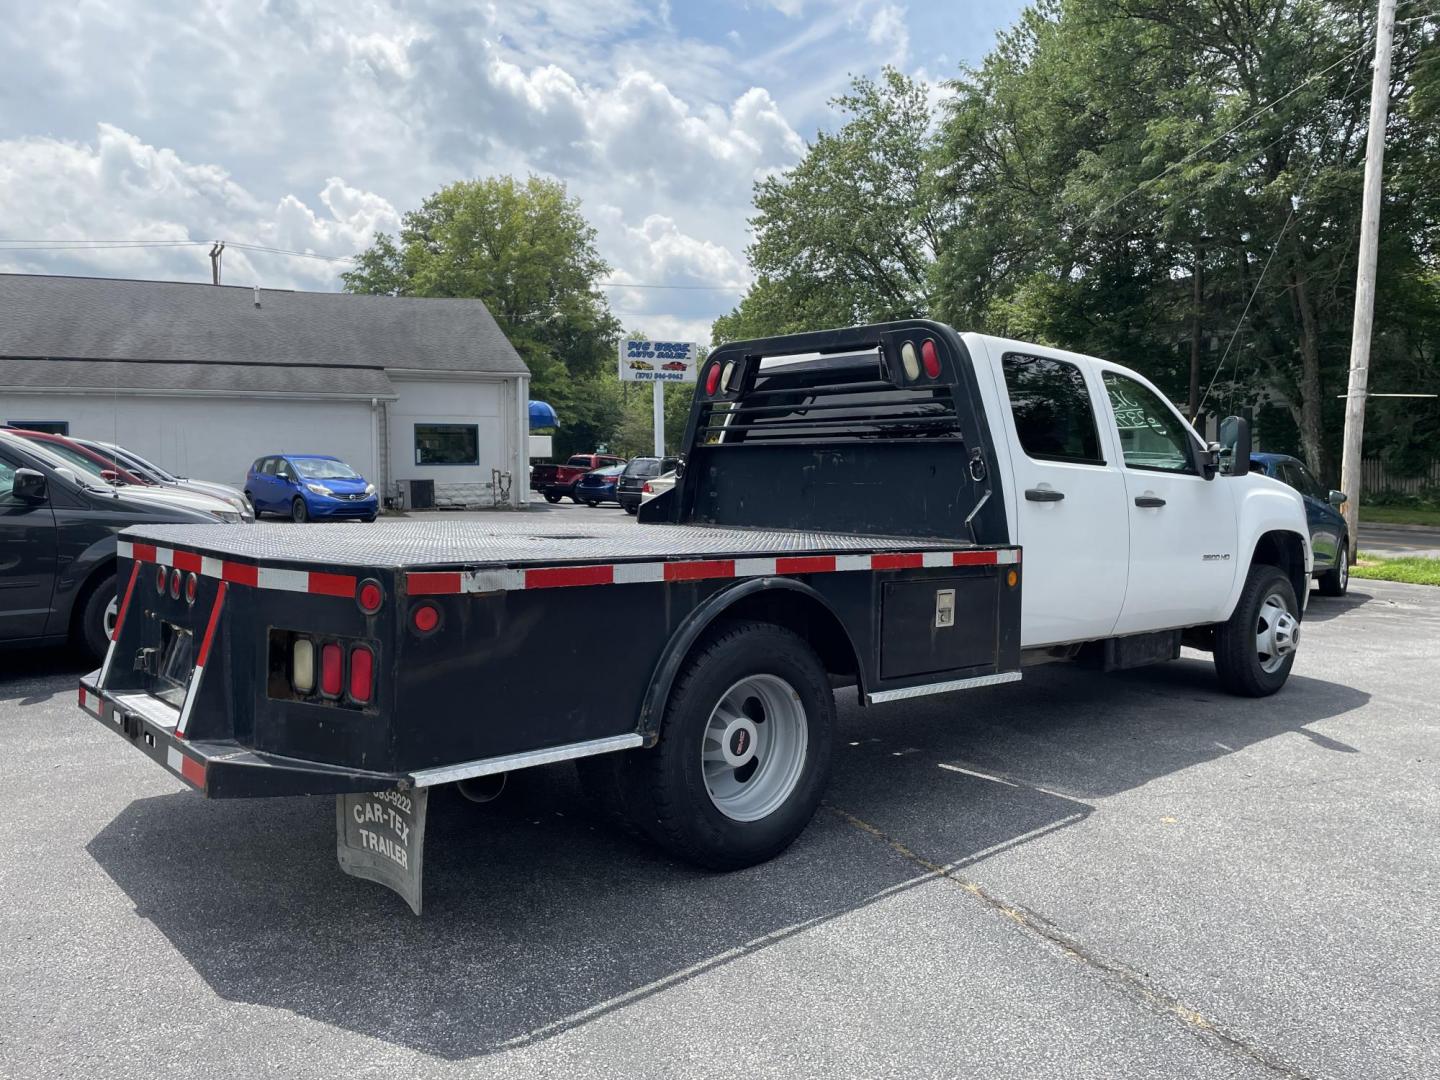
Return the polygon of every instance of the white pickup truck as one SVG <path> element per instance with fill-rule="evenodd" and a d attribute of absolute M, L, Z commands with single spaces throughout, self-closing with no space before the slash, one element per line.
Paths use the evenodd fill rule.
<path fill-rule="evenodd" d="M 80 680 L 80 707 L 207 798 L 336 794 L 338 859 L 345 871 L 395 887 L 419 913 L 427 791 L 451 783 L 475 800 L 495 797 L 507 772 L 573 758 L 597 800 L 677 856 L 714 869 L 751 865 L 779 853 L 809 822 L 829 776 L 837 684 L 853 686 L 865 705 L 1018 681 L 1027 662 L 1070 659 L 1108 670 L 1174 658 L 1184 642 L 1213 653 L 1222 684 L 1239 695 L 1270 695 L 1285 683 L 1294 660 L 1312 560 L 1299 494 L 1249 470 L 1248 428 L 1236 422 L 1229 469 L 1149 382 L 1116 364 L 915 320 L 722 345 L 702 365 L 674 486 L 639 506 L 638 523 L 514 515 L 481 522 L 408 522 L 351 531 L 320 526 L 134 527 L 119 539 L 120 608 L 104 666 Z M 623 649 L 556 647 L 623 640 Z"/>

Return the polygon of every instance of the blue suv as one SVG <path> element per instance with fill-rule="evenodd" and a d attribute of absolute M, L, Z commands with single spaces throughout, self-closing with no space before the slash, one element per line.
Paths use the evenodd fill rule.
<path fill-rule="evenodd" d="M 331 456 L 286 454 L 263 457 L 253 463 L 246 477 L 245 490 L 258 519 L 264 512 L 282 514 L 297 522 L 319 519 L 357 519 L 370 522 L 375 520 L 379 509 L 377 489 L 340 459 Z"/>
<path fill-rule="evenodd" d="M 1329 490 L 1319 483 L 1300 460 L 1289 455 L 1274 453 L 1251 453 L 1251 470 L 1282 481 L 1299 492 L 1303 501 L 1310 531 L 1314 565 L 1312 574 L 1318 581 L 1321 595 L 1342 596 L 1347 592 L 1349 576 L 1348 537 L 1346 523 L 1341 509 L 1347 496 L 1338 490 Z"/>

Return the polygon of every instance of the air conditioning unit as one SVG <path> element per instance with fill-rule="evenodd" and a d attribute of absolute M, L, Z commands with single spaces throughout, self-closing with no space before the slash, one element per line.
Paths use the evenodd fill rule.
<path fill-rule="evenodd" d="M 408 509 L 415 510 L 435 509 L 435 491 L 433 479 L 413 479 L 408 481 L 409 488 L 407 497 Z"/>

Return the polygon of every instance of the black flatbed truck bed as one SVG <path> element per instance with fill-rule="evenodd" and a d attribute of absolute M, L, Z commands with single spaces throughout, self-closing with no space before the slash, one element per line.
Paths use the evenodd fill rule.
<path fill-rule="evenodd" d="M 692 408 L 681 483 L 641 508 L 640 521 L 577 524 L 527 515 L 493 520 L 383 523 L 370 526 L 178 526 L 128 529 L 120 544 L 121 605 L 114 641 L 101 669 L 81 680 L 80 706 L 210 798 L 336 793 L 339 857 L 345 870 L 391 884 L 419 910 L 419 851 L 427 789 L 568 758 L 623 759 L 596 785 L 662 843 L 707 865 L 742 865 L 778 852 L 809 819 L 828 760 L 831 680 L 854 681 L 864 704 L 1019 679 L 1020 550 L 1007 543 L 1003 510 L 990 496 L 987 432 L 958 335 L 933 323 L 907 323 L 729 346 L 714 353 Z M 774 733 L 799 725 L 795 791 L 754 822 L 725 808 L 697 823 L 671 821 L 646 793 L 695 707 L 677 705 L 711 674 L 739 662 L 757 689 L 715 704 L 708 723 L 727 715 L 724 783 L 741 794 L 781 744 Z M 900 361 L 904 344 L 931 349 L 923 378 Z M 763 358 L 815 352 L 822 356 L 767 372 Z M 375 840 L 373 821 L 388 812 L 394 835 Z"/>

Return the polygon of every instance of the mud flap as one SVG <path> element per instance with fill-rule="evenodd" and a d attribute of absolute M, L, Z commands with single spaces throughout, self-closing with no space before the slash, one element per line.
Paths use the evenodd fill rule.
<path fill-rule="evenodd" d="M 338 795 L 336 800 L 337 820 L 337 856 L 342 872 L 387 886 L 401 896 L 418 917 L 422 910 L 423 848 L 428 797 L 428 787 L 410 790 Z"/>

